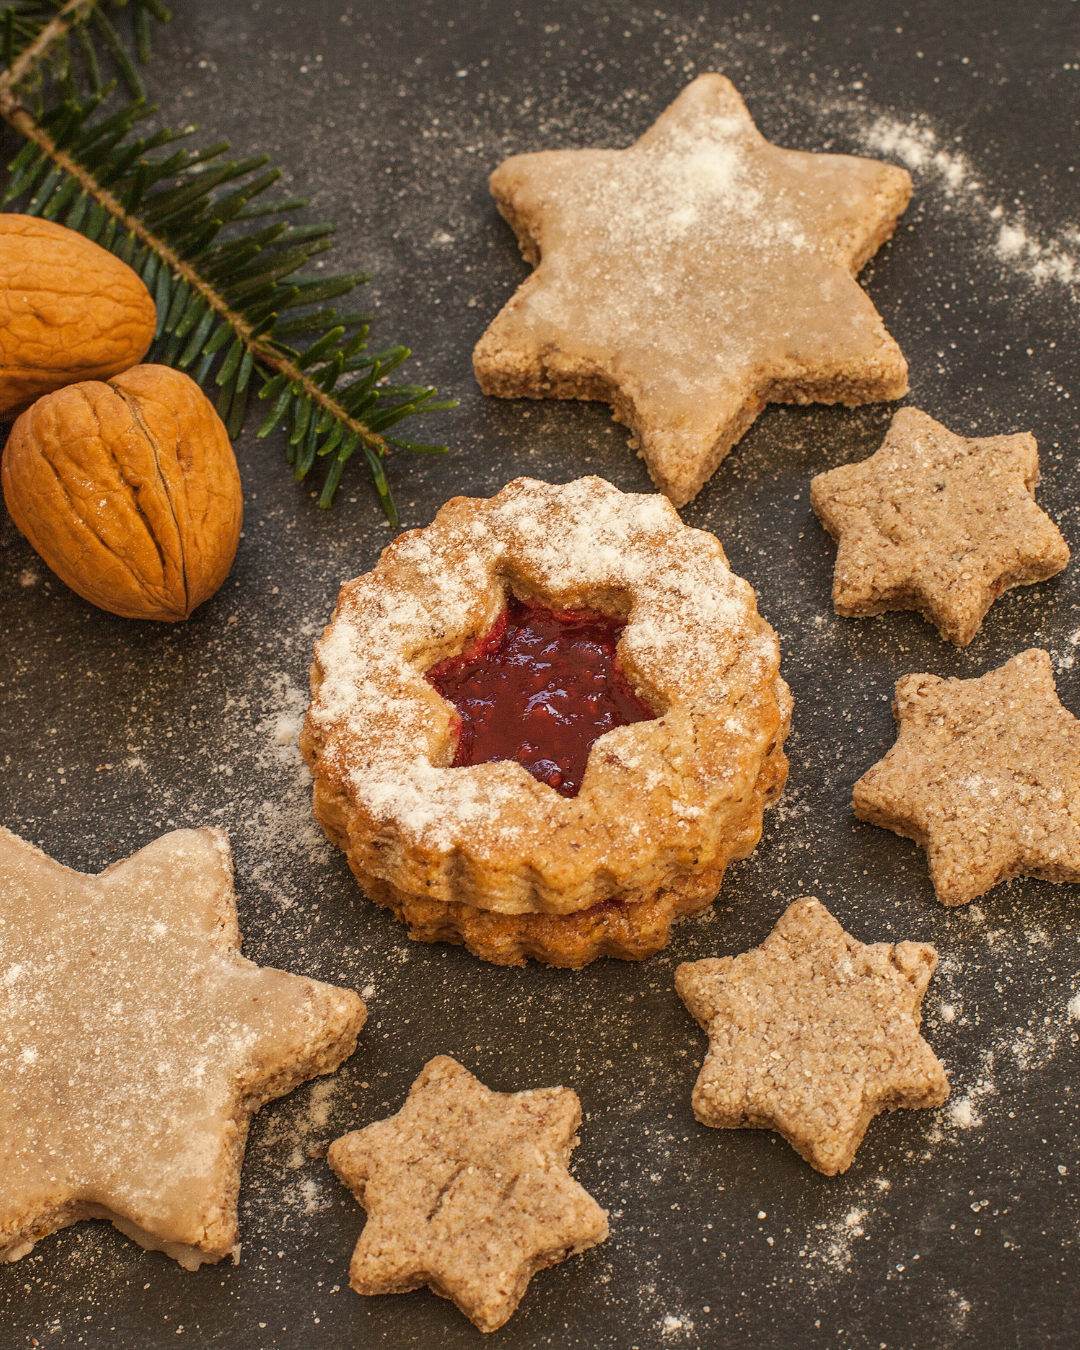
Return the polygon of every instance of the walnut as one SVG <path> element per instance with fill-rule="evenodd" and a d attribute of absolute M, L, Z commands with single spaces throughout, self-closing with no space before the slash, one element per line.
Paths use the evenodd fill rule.
<path fill-rule="evenodd" d="M 0 419 L 10 420 L 41 395 L 80 380 L 110 378 L 143 360 L 157 327 L 155 303 L 140 277 L 117 257 L 70 229 L 40 218 L 0 213 Z"/>
<path fill-rule="evenodd" d="M 42 397 L 16 421 L 4 451 L 0 477 L 11 518 L 54 572 L 81 596 L 104 609 L 126 617 L 175 621 L 185 619 L 222 584 L 235 556 L 242 519 L 242 493 L 236 462 L 225 428 L 210 402 L 191 378 L 171 368 L 148 364 L 135 367 L 107 382 L 82 381 Z"/>

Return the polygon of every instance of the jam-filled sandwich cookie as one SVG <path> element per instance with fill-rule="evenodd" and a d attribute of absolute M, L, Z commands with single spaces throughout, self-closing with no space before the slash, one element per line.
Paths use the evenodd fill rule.
<path fill-rule="evenodd" d="M 300 743 L 315 777 L 314 812 L 371 899 L 392 909 L 418 940 L 456 942 L 496 964 L 521 964 L 529 958 L 576 968 L 603 954 L 638 960 L 665 946 L 673 919 L 705 908 L 717 894 L 726 864 L 751 852 L 760 836 L 763 808 L 779 797 L 788 769 L 782 747 L 792 709 L 774 630 L 758 614 L 752 587 L 731 573 L 716 537 L 684 526 L 664 497 L 624 494 L 595 476 L 560 486 L 519 478 L 492 499 L 455 498 L 428 528 L 403 535 L 386 549 L 375 571 L 347 583 L 315 654 L 312 701 Z"/>

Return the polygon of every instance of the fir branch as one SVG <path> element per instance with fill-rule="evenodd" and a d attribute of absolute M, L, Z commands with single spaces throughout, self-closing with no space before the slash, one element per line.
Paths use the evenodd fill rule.
<path fill-rule="evenodd" d="M 45 22 L 35 10 L 49 12 L 48 6 L 35 6 L 19 15 L 15 5 L 8 5 L 5 11 L 6 36 L 5 41 L 5 69 L 0 76 L 0 107 L 7 100 L 15 101 L 11 90 L 35 71 L 39 63 L 57 41 L 64 37 L 73 25 L 85 19 L 98 0 L 66 0 L 59 12 Z M 13 34 L 17 23 L 24 32 L 37 30 L 15 58 Z"/>
<path fill-rule="evenodd" d="M 31 192 L 25 212 L 59 220 L 111 250 L 137 270 L 156 298 L 159 322 L 152 359 L 190 370 L 204 384 L 216 365 L 218 408 L 233 438 L 240 432 L 254 376 L 259 376 L 259 398 L 274 401 L 257 435 L 261 438 L 283 423 L 288 433 L 287 456 L 298 482 L 305 478 L 318 458 L 332 457 L 318 505 L 328 508 L 350 458 L 361 449 L 387 519 L 398 522 L 383 463 L 392 449 L 435 454 L 447 449 L 384 434 L 404 418 L 457 406 L 454 401 L 435 403 L 431 386 L 387 384 L 387 376 L 411 354 L 400 346 L 373 355 L 366 352 L 368 315 L 319 309 L 279 324 L 279 316 L 343 296 L 369 278 L 363 273 L 315 278 L 296 274 L 312 257 L 330 247 L 333 224 L 291 227 L 275 217 L 307 204 L 298 200 L 252 205 L 280 176 L 261 156 L 239 163 L 226 161 L 227 141 L 193 153 L 181 148 L 163 157 L 148 153 L 193 134 L 192 127 L 136 138 L 135 127 L 156 111 L 146 103 L 130 56 L 95 0 L 24 4 L 4 10 L 7 69 L 0 73 L 0 116 L 27 141 L 9 167 L 11 177 L 2 206 Z M 105 38 L 106 53 L 136 97 L 109 117 L 91 120 L 114 86 L 103 86 L 91 21 Z M 36 82 L 52 61 L 60 97 L 47 112 L 31 112 L 22 92 Z M 135 30 L 140 60 L 149 56 L 149 18 L 168 19 L 160 0 L 135 0 Z M 92 93 L 81 101 L 70 76 L 70 37 L 82 55 Z M 258 217 L 271 219 L 269 225 L 219 238 L 223 232 Z M 310 345 L 299 351 L 281 340 L 299 334 L 311 335 Z"/>

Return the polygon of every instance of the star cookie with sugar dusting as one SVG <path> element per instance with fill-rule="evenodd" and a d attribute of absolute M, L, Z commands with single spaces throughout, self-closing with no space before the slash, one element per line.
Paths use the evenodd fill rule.
<path fill-rule="evenodd" d="M 0 1261 L 18 1261 L 41 1237 L 84 1218 L 106 1219 L 146 1248 L 162 1251 L 188 1269 L 239 1253 L 236 1207 L 249 1118 L 261 1106 L 317 1074 L 330 1073 L 352 1052 L 367 1012 L 356 993 L 254 964 L 241 956 L 229 845 L 225 833 L 217 829 L 175 830 L 95 877 L 69 870 L 5 829 L 0 829 L 0 1236 Z"/>
<path fill-rule="evenodd" d="M 494 1331 L 508 1320 L 518 1305 L 533 1274 L 603 1241 L 609 1235 L 606 1214 L 566 1170 L 582 1115 L 575 1092 L 559 1087 L 504 1094 L 491 1091 L 451 1057 L 439 1056 L 426 1063 L 398 1114 L 335 1140 L 327 1154 L 332 1167 L 367 1212 L 367 1221 L 351 1258 L 350 1285 L 364 1295 L 406 1292 L 425 1285 L 453 1302 L 482 1332 Z"/>
<path fill-rule="evenodd" d="M 761 947 L 737 956 L 688 962 L 676 968 L 676 990 L 711 1042 L 691 1099 L 696 1118 L 706 1126 L 776 1129 L 811 1166 L 828 1176 L 846 1171 L 873 1117 L 884 1110 L 940 1105 L 950 1090 L 944 1069 L 919 1032 L 920 1004 L 938 959 L 934 947 L 914 942 L 864 944 L 849 936 L 818 900 L 804 897 L 790 905 Z"/>
<path fill-rule="evenodd" d="M 897 681 L 893 713 L 899 725 L 896 743 L 853 787 L 853 806 L 857 817 L 913 839 L 926 850 L 931 878 L 939 901 L 950 906 L 966 904 L 1012 876 L 1032 876 L 1055 881 L 1080 881 L 1080 722 L 1059 703 L 1049 653 L 1032 648 L 977 679 L 944 679 L 928 674 L 910 674 Z"/>
<path fill-rule="evenodd" d="M 474 351 L 474 370 L 484 393 L 504 397 L 596 399 L 612 403 L 616 420 L 630 425 L 653 480 L 677 507 L 692 499 L 768 402 L 858 404 L 901 397 L 907 390 L 907 365 L 855 276 L 891 234 L 911 195 L 911 181 L 905 170 L 868 159 L 785 150 L 765 141 L 730 80 L 712 72 L 695 78 L 636 144 L 624 150 L 560 150 L 513 156 L 493 172 L 490 188 L 534 270 L 490 325 Z"/>
<path fill-rule="evenodd" d="M 1063 570 L 1071 553 L 1055 524 L 1034 502 L 1034 488 L 1039 478 L 1037 445 L 1029 433 L 966 440 L 915 408 L 898 410 L 882 445 L 868 460 L 836 468 L 812 479 L 810 500 L 821 522 L 839 544 L 834 576 L 833 599 L 837 614 L 847 617 L 874 615 L 891 610 L 913 609 L 921 612 L 958 646 L 970 643 L 994 600 L 1007 589 L 1044 580 Z"/>

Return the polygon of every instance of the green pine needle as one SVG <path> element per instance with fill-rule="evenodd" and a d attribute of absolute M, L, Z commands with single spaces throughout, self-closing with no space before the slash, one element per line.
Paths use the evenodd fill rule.
<path fill-rule="evenodd" d="M 281 175 L 262 154 L 239 162 L 226 160 L 227 140 L 191 152 L 184 144 L 197 130 L 190 126 L 138 136 L 138 125 L 154 115 L 135 65 L 150 62 L 153 23 L 167 23 L 170 13 L 159 0 L 135 0 L 127 12 L 127 40 L 104 12 L 104 0 L 14 0 L 2 9 L 3 70 L 0 74 L 0 116 L 27 140 L 9 164 L 9 181 L 0 209 L 19 202 L 22 212 L 61 222 L 111 251 L 137 271 L 155 299 L 159 321 L 149 359 L 190 371 L 197 383 L 218 388 L 217 408 L 231 437 L 239 436 L 252 390 L 271 406 L 256 434 L 260 439 L 285 426 L 287 458 L 299 483 L 320 459 L 328 465 L 317 504 L 328 510 L 350 460 L 361 450 L 381 506 L 391 525 L 399 523 L 385 468 L 389 452 L 442 453 L 448 448 L 384 434 L 412 416 L 454 408 L 456 400 L 433 402 L 433 387 L 387 383 L 387 376 L 411 355 L 403 345 L 367 352 L 369 314 L 323 307 L 371 279 L 365 272 L 323 276 L 303 271 L 313 258 L 331 247 L 332 221 L 292 226 L 281 218 L 308 205 L 303 199 L 259 200 Z M 114 98 L 118 79 L 131 98 L 107 114 L 103 110 Z M 300 349 L 281 341 L 301 338 Z"/>

